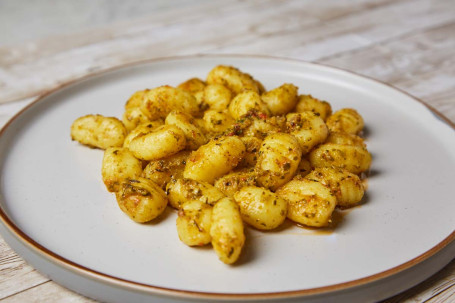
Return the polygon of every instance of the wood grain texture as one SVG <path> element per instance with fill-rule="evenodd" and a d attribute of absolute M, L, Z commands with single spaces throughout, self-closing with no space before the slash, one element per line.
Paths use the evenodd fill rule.
<path fill-rule="evenodd" d="M 434 107 L 455 123 L 455 0 L 409 0 L 301 1 L 297 0 L 283 1 L 200 1 L 187 5 L 163 8 L 108 24 L 93 26 L 88 30 L 55 35 L 14 45 L 0 46 L 0 104 L 0 126 L 37 96 L 63 83 L 97 71 L 128 63 L 154 58 L 180 55 L 230 53 L 272 55 L 317 62 L 345 69 L 389 83 L 414 95 Z M 0 299 L 5 302 L 93 302 L 54 283 L 31 268 L 1 240 L 0 245 Z M 383 302 L 455 302 L 455 260 L 424 283 Z"/>

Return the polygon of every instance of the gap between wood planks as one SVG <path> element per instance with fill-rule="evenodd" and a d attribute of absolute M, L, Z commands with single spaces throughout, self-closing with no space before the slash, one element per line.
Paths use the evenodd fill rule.
<path fill-rule="evenodd" d="M 409 32 L 383 40 L 377 43 L 357 48 L 353 50 L 346 51 L 342 51 L 336 54 L 325 56 L 317 59 L 313 62 L 322 62 L 338 58 L 350 53 L 354 55 L 357 53 L 361 52 L 370 48 L 384 46 L 389 43 L 399 41 L 411 37 L 421 34 L 425 34 L 427 32 L 432 31 L 449 26 L 455 24 L 455 21 L 449 21 L 447 22 L 428 27 L 426 28 L 417 30 Z"/>
<path fill-rule="evenodd" d="M 3 301 L 9 298 L 11 298 L 22 293 L 32 289 L 35 288 L 39 287 L 47 283 L 51 282 L 53 281 L 49 279 L 47 280 L 34 285 L 27 288 L 21 289 L 21 290 L 17 292 L 6 296 L 0 299 L 0 301 Z"/>

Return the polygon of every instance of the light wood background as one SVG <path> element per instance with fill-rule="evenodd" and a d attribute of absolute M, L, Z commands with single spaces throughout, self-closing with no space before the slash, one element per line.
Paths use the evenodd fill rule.
<path fill-rule="evenodd" d="M 122 64 L 146 59 L 180 55 L 203 54 L 254 54 L 286 57 L 321 63 L 342 68 L 383 81 L 404 90 L 428 103 L 455 122 L 455 0 L 431 0 L 279 1 L 210 1 L 206 0 L 154 1 L 115 1 L 109 0 L 89 1 L 26 1 L 0 0 L 0 127 L 23 107 L 45 92 L 63 83 L 91 73 Z M 40 274 L 27 264 L 0 238 L 0 301 L 5 302 L 93 302 L 58 285 Z M 444 269 L 423 283 L 384 302 L 455 302 L 455 260 Z"/>

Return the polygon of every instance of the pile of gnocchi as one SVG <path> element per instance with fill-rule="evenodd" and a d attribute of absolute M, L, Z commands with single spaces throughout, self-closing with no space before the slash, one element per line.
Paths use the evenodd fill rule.
<path fill-rule="evenodd" d="M 160 216 L 168 205 L 178 211 L 176 226 L 180 240 L 188 246 L 212 245 L 221 262 L 232 264 L 238 260 L 245 242 L 244 223 L 259 230 L 271 230 L 280 226 L 287 218 L 301 226 L 322 227 L 329 225 L 335 208 L 349 208 L 359 204 L 364 194 L 363 179 L 369 169 L 372 158 L 361 135 L 364 124 L 363 119 L 355 109 L 344 108 L 332 113 L 331 105 L 310 95 L 300 95 L 296 86 L 286 83 L 267 92 L 262 84 L 250 75 L 230 66 L 218 65 L 210 71 L 205 81 L 197 78 L 189 79 L 176 87 L 164 86 L 138 91 L 126 102 L 122 120 L 100 115 L 88 115 L 76 119 L 71 126 L 71 138 L 89 147 L 103 149 L 102 179 L 108 191 L 114 193 L 120 209 L 133 220 L 140 223 L 148 222 Z"/>

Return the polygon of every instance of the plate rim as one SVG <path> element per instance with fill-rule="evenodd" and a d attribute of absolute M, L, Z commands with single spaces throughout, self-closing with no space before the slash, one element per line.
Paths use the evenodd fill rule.
<path fill-rule="evenodd" d="M 20 242 L 35 253 L 58 266 L 68 270 L 75 274 L 86 278 L 98 280 L 112 286 L 153 295 L 161 295 L 184 298 L 217 299 L 280 299 L 320 295 L 341 290 L 346 290 L 355 288 L 387 278 L 411 268 L 427 260 L 442 250 L 455 240 L 455 229 L 444 239 L 428 250 L 410 260 L 396 266 L 372 275 L 350 281 L 312 288 L 287 291 L 250 293 L 214 293 L 202 291 L 193 291 L 157 286 L 133 281 L 102 273 L 67 259 L 57 254 L 38 243 L 19 228 L 0 207 L 0 223 Z M 130 62 L 96 71 L 87 74 L 64 82 L 43 93 L 13 116 L 3 127 L 0 131 L 0 139 L 13 122 L 31 107 L 45 99 L 49 96 L 71 86 L 102 75 L 132 67 L 166 61 L 188 60 L 202 58 L 218 58 L 239 59 L 246 58 L 290 62 L 306 65 L 319 66 L 359 77 L 387 87 L 407 96 L 414 101 L 424 105 L 427 109 L 455 131 L 455 123 L 429 104 L 405 91 L 390 84 L 343 68 L 336 67 L 326 64 L 285 57 L 248 54 L 197 54 L 192 55 L 160 57 Z M 5 202 L 1 195 L 0 205 Z"/>

